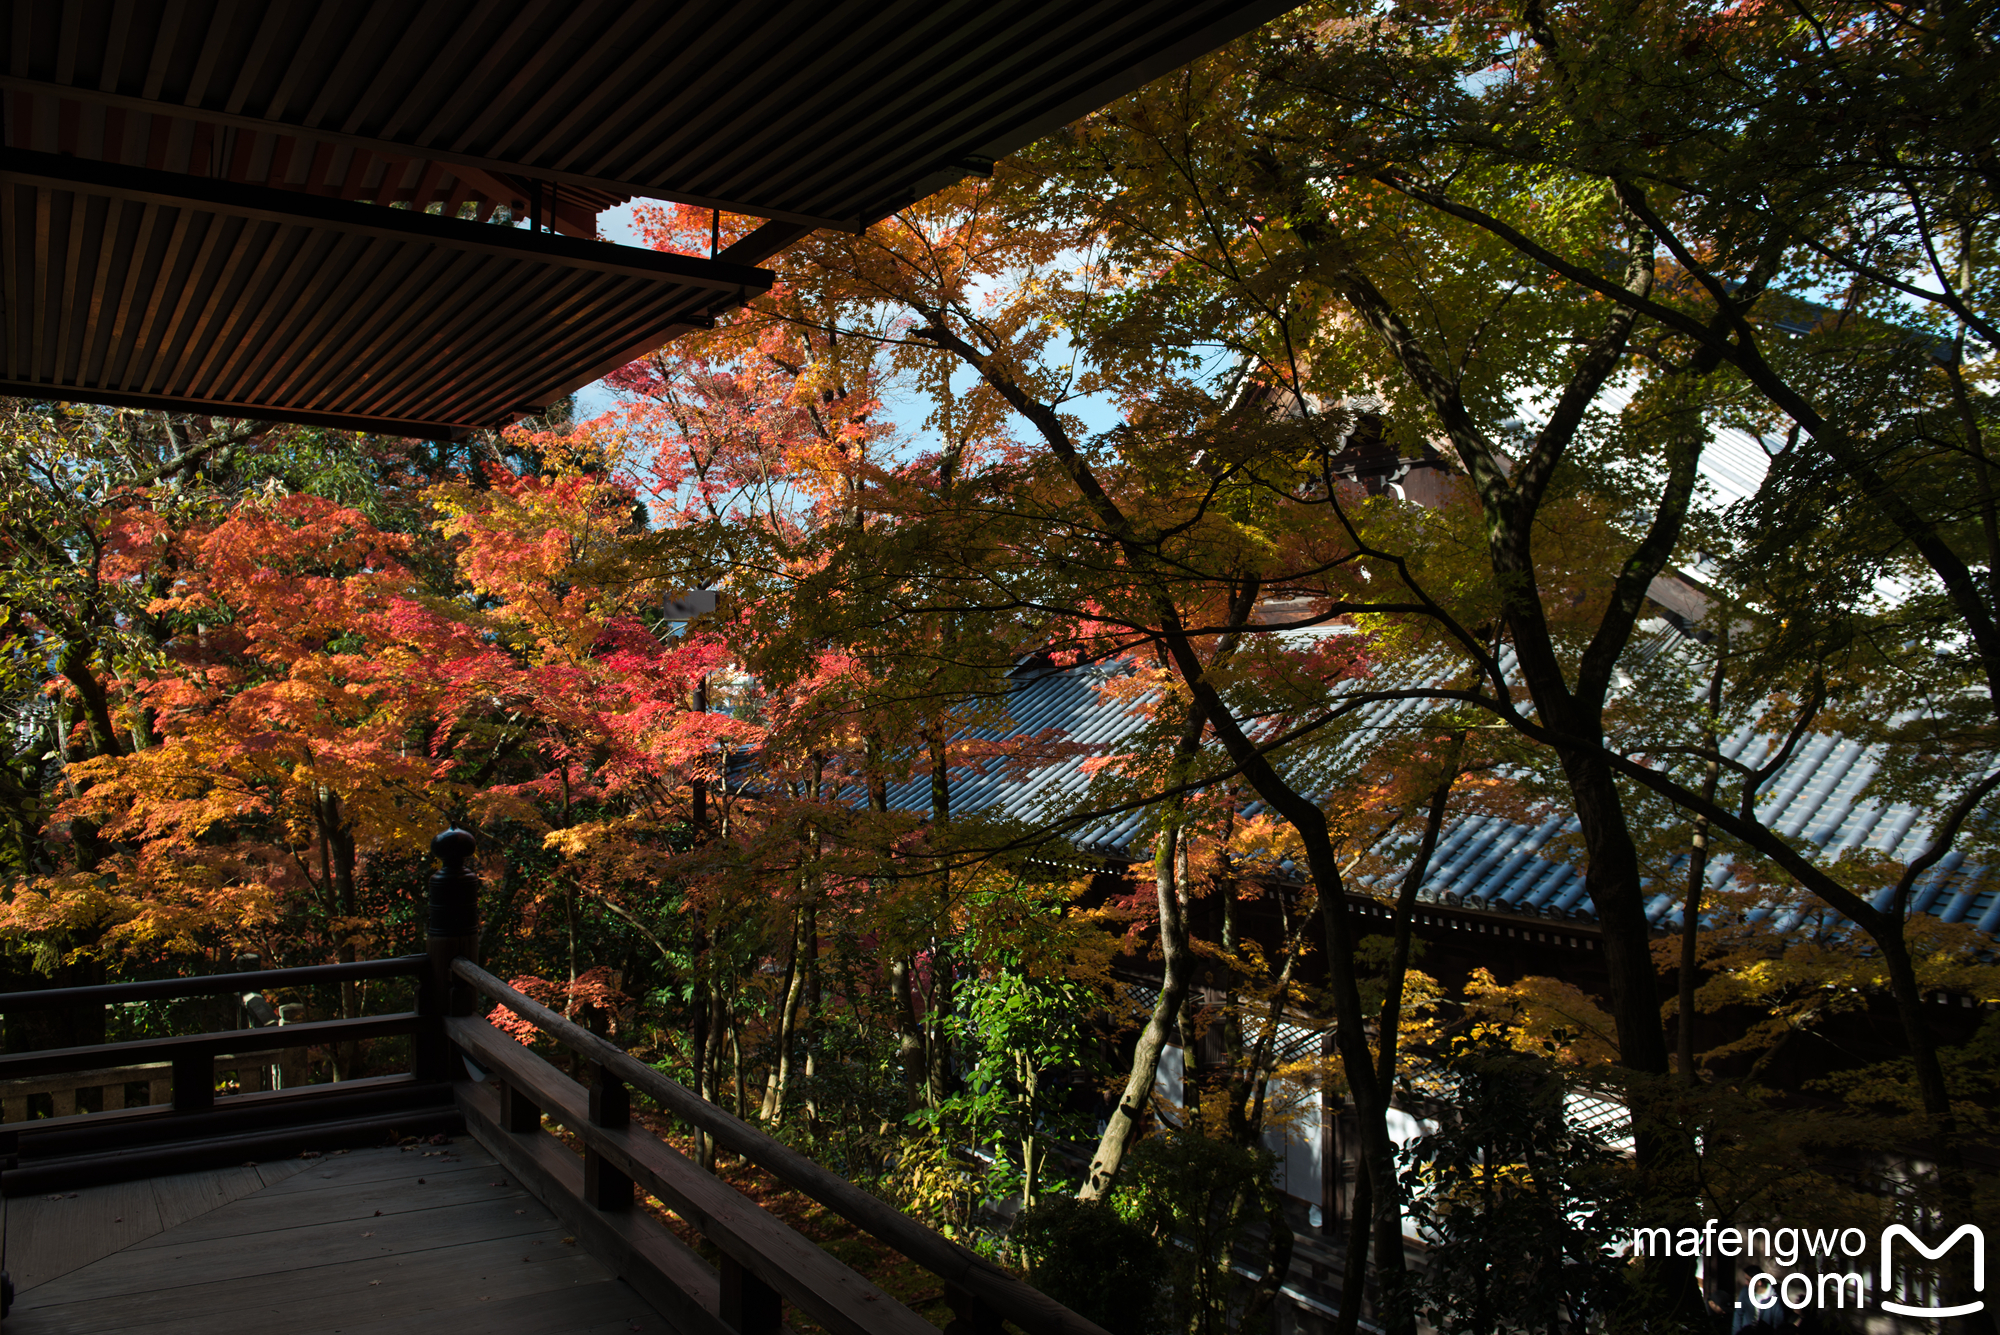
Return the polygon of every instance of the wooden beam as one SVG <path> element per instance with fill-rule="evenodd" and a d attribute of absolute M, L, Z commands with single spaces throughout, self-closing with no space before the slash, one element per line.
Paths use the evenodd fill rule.
<path fill-rule="evenodd" d="M 626 1282 L 664 1318 L 677 1335 L 737 1335 L 717 1319 L 719 1283 L 712 1267 L 650 1214 L 642 1211 L 601 1212 L 584 1203 L 583 1162 L 559 1141 L 535 1128 L 518 1132 L 505 1126 L 497 1092 L 485 1085 L 464 1080 L 455 1087 L 456 1098 L 468 1133 L 505 1168 L 514 1181 L 528 1190 L 577 1235 L 588 1251 Z"/>
<path fill-rule="evenodd" d="M 42 1007 L 66 1007 L 197 996 L 400 976 L 417 977 L 430 966 L 427 955 L 410 955 L 342 963 L 54 989 L 45 989 L 0 993 L 0 1014 Z"/>
<path fill-rule="evenodd" d="M 0 1193 L 15 1195 L 234 1165 L 246 1161 L 288 1158 L 308 1149 L 320 1150 L 380 1144 L 386 1135 L 451 1134 L 463 1131 L 463 1116 L 455 1106 L 414 1106 L 406 1111 L 165 1143 L 76 1157 L 24 1162 L 20 1167 L 0 1173 Z"/>
<path fill-rule="evenodd" d="M 672 325 L 621 351 L 614 357 L 598 364 L 532 405 L 537 409 L 546 407 L 617 369 L 664 346 L 682 333 L 713 326 L 685 323 Z M 724 249 L 720 258 L 730 262 L 759 264 L 810 234 L 811 229 L 786 222 L 773 222 L 764 224 Z"/>
<path fill-rule="evenodd" d="M 415 1011 L 390 1014 L 151 1039 L 0 1055 L 0 1079 L 171 1059 L 192 1059 L 242 1051 L 315 1046 L 416 1032 L 420 1018 Z"/>
<path fill-rule="evenodd" d="M 0 1124 L 0 1131 L 13 1136 L 25 1161 L 36 1162 L 76 1158 L 172 1142 L 249 1134 L 296 1126 L 452 1106 L 452 1081 L 423 1081 L 401 1074 L 305 1085 L 282 1090 L 220 1095 L 212 1111 L 196 1115 L 173 1114 L 167 1101 L 121 1109 Z M 141 1068 L 149 1085 L 165 1074 L 165 1068 Z"/>
<path fill-rule="evenodd" d="M 439 246 L 537 263 L 728 291 L 767 291 L 775 277 L 770 271 L 734 263 L 583 240 L 554 233 L 536 233 L 431 214 L 193 176 L 8 148 L 0 150 L 0 180 L 158 205 Z"/>
<path fill-rule="evenodd" d="M 99 390 L 83 386 L 55 385 L 0 379 L 0 395 L 39 401 L 75 402 L 325 427 L 431 440 L 463 441 L 475 427 L 465 423 L 363 417 L 355 414 L 300 411 L 277 406 Z"/>
<path fill-rule="evenodd" d="M 519 1083 L 548 1117 L 567 1128 L 611 1165 L 655 1196 L 757 1278 L 837 1335 L 929 1335 L 931 1324 L 720 1179 L 704 1171 L 642 1127 L 603 1128 L 591 1121 L 587 1092 L 552 1065 L 480 1019 L 452 1018 L 446 1022 L 451 1039 L 505 1080 Z"/>
<path fill-rule="evenodd" d="M 463 957 L 453 964 L 454 973 L 567 1047 L 603 1065 L 673 1115 L 714 1135 L 718 1144 L 750 1159 L 785 1183 L 825 1205 L 1023 1329 L 1042 1335 L 1109 1335 L 1103 1329 L 967 1249 L 947 1239 L 706 1100 L 604 1040 L 516 990 Z M 529 1062 L 545 1062 L 485 1025 L 493 1040 L 452 1021 L 453 1041 L 485 1044 L 496 1062 L 521 1051 Z M 581 1091 L 565 1094 L 553 1086 L 547 1098 L 573 1105 L 581 1100 Z M 579 1108 L 577 1133 L 587 1138 L 612 1134 L 589 1127 Z M 531 1095 L 553 1118 L 558 1113 L 538 1089 Z M 763 1277 L 791 1297 L 781 1275 Z M 643 1184 L 652 1185 L 641 1171 L 627 1170 Z"/>
<path fill-rule="evenodd" d="M 225 126 L 261 133 L 280 134 L 349 147 L 394 158 L 421 159 L 487 172 L 523 175 L 560 183 L 582 186 L 612 194 L 683 203 L 709 209 L 851 233 L 861 230 L 856 219 L 824 217 L 774 209 L 760 204 L 668 188 L 655 183 L 620 180 L 479 155 L 294 124 L 208 108 L 165 103 L 147 98 L 0 73 L 0 90 L 43 95 L 129 111 Z"/>

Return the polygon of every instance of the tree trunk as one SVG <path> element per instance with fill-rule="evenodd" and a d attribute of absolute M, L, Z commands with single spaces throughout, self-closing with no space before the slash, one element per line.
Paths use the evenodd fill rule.
<path fill-rule="evenodd" d="M 913 1112 L 925 1106 L 925 1088 L 927 1084 L 926 1052 L 912 993 L 913 961 L 906 955 L 892 961 L 888 975 L 891 1009 L 897 1029 L 899 1061 L 904 1085 L 907 1110 Z"/>
<path fill-rule="evenodd" d="M 709 996 L 706 1050 L 699 1074 L 699 1093 L 706 1102 L 714 1104 L 717 1100 L 721 1054 L 721 1040 L 725 1023 L 725 1005 L 722 987 L 712 988 Z M 714 1136 L 703 1135 L 699 1137 L 701 1167 L 712 1174 L 716 1171 L 717 1147 Z"/>
<path fill-rule="evenodd" d="M 358 909 L 355 879 L 356 846 L 352 825 L 345 820 L 338 794 L 324 787 L 319 788 L 314 810 L 319 837 L 322 866 L 331 914 L 336 960 L 350 964 L 358 959 L 352 936 Z M 333 1077 L 338 1081 L 356 1078 L 360 1073 L 360 1044 L 349 1042 L 332 1045 Z M 339 984 L 341 1018 L 356 1018 L 360 1013 L 360 999 L 357 984 L 350 980 Z"/>
<path fill-rule="evenodd" d="M 929 1105 L 938 1107 L 952 1092 L 952 1072 L 947 1032 L 952 1011 L 954 983 L 951 944 L 956 935 L 952 915 L 952 869 L 947 865 L 939 868 L 938 915 L 932 939 L 930 1003 L 923 1017 L 927 1094 Z M 936 731 L 929 737 L 930 783 L 935 839 L 941 850 L 946 851 L 951 822 L 950 783 L 945 738 Z"/>
<path fill-rule="evenodd" d="M 709 1026 L 711 989 L 705 976 L 697 971 L 691 1002 L 691 1046 L 690 1078 L 699 1094 L 709 1059 L 709 1052 L 713 1039 Z M 712 1163 L 712 1146 L 708 1133 L 696 1126 L 692 1130 L 698 1162 Z M 703 935 L 698 922 L 694 931 L 695 968 L 700 969 Z"/>
<path fill-rule="evenodd" d="M 1277 1193 L 1267 1189 L 1247 1191 L 1243 1209 L 1258 1203 L 1263 1205 L 1268 1238 L 1265 1268 L 1255 1285 L 1246 1304 L 1241 1328 L 1247 1330 L 1265 1330 L 1265 1318 L 1274 1304 L 1288 1276 L 1295 1246 L 1295 1235 Z"/>
<path fill-rule="evenodd" d="M 1367 1271 L 1374 1233 L 1373 1181 L 1364 1161 L 1357 1156 L 1357 1172 L 1352 1193 L 1349 1200 L 1341 1279 L 1341 1302 L 1335 1325 L 1335 1335 L 1355 1335 L 1367 1295 Z"/>
<path fill-rule="evenodd" d="M 771 1119 L 778 1089 L 787 1011 L 795 982 L 797 961 L 796 946 L 796 917 L 792 933 L 792 945 L 786 957 L 784 980 L 779 992 L 780 1006 L 778 1021 L 778 1050 L 771 1058 L 760 1103 L 759 1119 L 768 1123 Z"/>
<path fill-rule="evenodd" d="M 117 730 L 110 716 L 108 696 L 102 684 L 91 670 L 90 663 L 95 651 L 92 645 L 65 639 L 56 659 L 55 669 L 69 681 L 81 704 L 89 735 L 88 756 L 121 755 Z"/>
<path fill-rule="evenodd" d="M 1698 1084 L 1695 1037 L 1699 923 L 1709 857 L 1709 824 L 1706 816 L 1698 813 L 1693 820 L 1690 842 L 1687 888 L 1684 899 L 1677 992 L 1678 1021 L 1676 1034 L 1678 1075 L 1682 1084 L 1691 1089 Z M 1720 747 L 1715 721 L 1720 708 L 1724 666 L 1720 654 L 1709 684 L 1709 724 L 1703 735 L 1703 743 L 1712 753 Z M 1720 761 L 1712 758 L 1705 763 L 1702 792 L 1704 801 L 1713 801 L 1720 779 Z"/>
<path fill-rule="evenodd" d="M 1262 1138 L 1268 1086 L 1272 1069 L 1273 1053 L 1302 942 L 1286 922 L 1285 961 L 1275 981 L 1267 1009 L 1247 1053 L 1235 1052 L 1229 1094 L 1228 1114 L 1232 1141 L 1244 1148 L 1251 1148 Z M 1242 1025 L 1238 1022 L 1236 1042 L 1241 1043 Z"/>
<path fill-rule="evenodd" d="M 1903 1029 L 1910 1040 L 1919 1089 L 1927 1110 L 1942 1108 L 1944 1113 L 1930 1115 L 1929 1148 L 1935 1162 L 1942 1218 L 1947 1228 L 1973 1221 L 1977 1204 L 1958 1139 L 1948 1089 L 1923 1004 L 1921 990 L 1903 933 L 1872 933 L 1880 948 Z M 1967 1249 L 1953 1248 L 1943 1272 L 1945 1303 L 1954 1306 L 1979 1300 Z M 1987 1335 L 1997 1324 L 1990 1310 L 1950 1319 L 1942 1327 L 1952 1335 Z"/>
<path fill-rule="evenodd" d="M 729 1020 L 729 1031 L 730 1035 L 734 1113 L 739 1120 L 743 1120 L 747 1115 L 745 1082 L 739 1016 L 732 1010 Z"/>
<path fill-rule="evenodd" d="M 805 947 L 802 939 L 803 909 L 794 916 L 793 941 L 779 1018 L 778 1051 L 761 1114 L 763 1120 L 775 1126 L 782 1123 L 784 1100 L 790 1077 L 796 1033 L 796 1022 L 805 988 L 806 969 L 802 967 L 801 952 Z"/>
<path fill-rule="evenodd" d="M 697 770 L 691 777 L 690 790 L 690 824 L 698 839 L 706 836 L 709 819 L 706 778 Z M 694 689 L 692 708 L 695 713 L 704 714 L 708 712 L 709 694 L 708 679 L 706 675 L 698 679 Z"/>
<path fill-rule="evenodd" d="M 1136 1044 L 1126 1085 L 1102 1135 L 1078 1195 L 1079 1200 L 1096 1201 L 1110 1190 L 1142 1123 L 1155 1084 L 1158 1062 L 1185 998 L 1192 961 L 1185 916 L 1185 893 L 1176 875 L 1178 831 L 1170 828 L 1159 835 L 1155 845 L 1156 892 L 1163 963 L 1162 988 Z"/>
<path fill-rule="evenodd" d="M 1023 1210 L 1032 1207 L 1035 1199 L 1040 1159 L 1038 1143 L 1035 1134 L 1035 1115 L 1039 1073 L 1026 1053 L 1017 1057 L 1025 1104 L 1025 1126 L 1022 1138 L 1022 1159 L 1023 1181 L 1021 1202 Z"/>
<path fill-rule="evenodd" d="M 1588 859 L 1585 888 L 1598 917 L 1621 1065 L 1641 1073 L 1665 1075 L 1670 1069 L 1651 949 L 1651 937 L 1636 846 L 1612 774 L 1597 752 L 1561 752 Z"/>

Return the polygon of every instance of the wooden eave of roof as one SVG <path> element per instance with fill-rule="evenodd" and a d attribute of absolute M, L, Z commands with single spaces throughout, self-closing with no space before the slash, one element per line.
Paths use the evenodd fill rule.
<path fill-rule="evenodd" d="M 768 220 L 718 260 L 738 267 L 762 261 L 815 228 L 860 229 L 1285 11 L 1295 0 L 711 0 L 697 4 L 618 0 L 377 0 L 373 3 L 85 0 L 12 0 L 0 25 L 9 45 L 0 76 L 0 166 L 13 224 L 6 247 L 6 393 L 201 406 L 209 410 L 450 436 L 553 401 L 608 369 L 616 348 L 643 352 L 706 320 L 718 283 L 614 273 L 564 251 L 491 250 L 442 230 L 433 244 L 404 229 L 394 240 L 320 204 L 443 214 L 432 222 L 534 218 L 536 241 L 591 240 L 598 212 L 637 197 L 682 202 Z M 60 157 L 146 175 L 148 201 L 114 195 L 103 177 L 65 183 L 43 161 Z M 287 222 L 217 198 L 207 184 L 297 196 Z M 382 302 L 378 311 L 240 310 L 239 303 L 282 298 Z M 205 346 L 255 329 L 264 347 Z M 142 239 L 155 249 L 128 262 L 115 252 Z M 161 175 L 182 179 L 186 203 L 173 204 Z"/>
<path fill-rule="evenodd" d="M 209 411 L 440 438 L 511 419 L 656 347 L 659 330 L 709 321 L 715 310 L 770 286 L 768 270 L 178 174 L 9 150 L 0 159 L 0 262 L 7 320 L 0 356 L 0 393 L 34 397 L 62 396 L 188 411 Z"/>

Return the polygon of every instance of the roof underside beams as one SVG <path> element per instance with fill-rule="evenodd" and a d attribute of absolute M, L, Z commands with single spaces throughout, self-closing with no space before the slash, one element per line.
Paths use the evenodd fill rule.
<path fill-rule="evenodd" d="M 1280 14 L 1297 0 L 255 0 L 9 0 L 0 9 L 0 393 L 143 405 L 441 437 L 501 423 L 553 401 L 769 285 L 754 265 L 818 227 L 859 230 Z M 637 196 L 673 200 L 766 220 L 715 261 L 595 243 L 599 212 Z"/>
<path fill-rule="evenodd" d="M 0 363 L 8 393 L 168 407 L 201 405 L 233 414 L 444 438 L 514 416 L 627 361 L 676 326 L 705 323 L 713 311 L 770 285 L 766 270 L 364 205 L 32 154 L 0 156 L 0 278 L 7 318 L 0 330 Z"/>
<path fill-rule="evenodd" d="M 116 0 L 14 0 L 8 65 L 9 145 L 46 152 L 97 152 L 115 160 L 284 184 L 356 198 L 448 198 L 447 174 L 468 198 L 493 194 L 478 177 L 514 172 L 611 197 L 645 195 L 815 226 L 858 227 L 973 171 L 1283 12 L 1294 0 L 718 0 L 701 3 L 633 3 L 629 0 L 405 0 L 401 2 L 238 5 L 222 0 L 139 6 Z"/>

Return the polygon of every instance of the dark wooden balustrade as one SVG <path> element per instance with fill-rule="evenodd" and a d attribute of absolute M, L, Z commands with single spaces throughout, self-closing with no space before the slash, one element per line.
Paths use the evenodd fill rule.
<path fill-rule="evenodd" d="M 416 982 L 417 1010 L 0 1055 L 0 1081 L 85 1073 L 102 1082 L 128 1070 L 171 1071 L 169 1103 L 0 1123 L 0 1189 L 10 1196 L 44 1188 L 123 1179 L 379 1139 L 391 1130 L 413 1133 L 456 1129 L 457 1116 L 445 1078 L 447 1052 L 432 959 L 425 954 L 360 962 L 0 994 L 0 1012 L 216 995 L 404 976 Z M 215 1092 L 217 1061 L 231 1057 L 263 1063 L 278 1053 L 397 1035 L 412 1035 L 412 1070 L 401 1074 L 222 1096 Z"/>
<path fill-rule="evenodd" d="M 921 1335 L 935 1328 L 771 1214 L 629 1120 L 629 1097 L 638 1094 L 864 1230 L 941 1279 L 956 1317 L 947 1335 L 998 1335 L 1007 1320 L 1028 1335 L 1105 1335 L 1103 1330 L 997 1266 L 920 1224 L 462 958 L 450 965 L 456 979 L 502 1004 L 589 1063 L 592 1084 L 587 1088 L 482 1019 L 460 1014 L 444 1021 L 451 1042 L 498 1081 L 499 1089 L 467 1081 L 459 1100 L 473 1135 L 541 1194 L 567 1181 L 563 1199 L 543 1201 L 594 1235 L 592 1250 L 649 1248 L 658 1274 L 720 1318 L 714 1329 L 746 1335 L 777 1335 L 782 1302 L 790 1302 L 828 1328 L 849 1335 Z M 723 1260 L 713 1270 L 663 1229 L 647 1235 L 632 1208 L 634 1184 L 665 1204 L 717 1247 Z M 585 1148 L 583 1162 L 539 1130 L 542 1113 L 576 1135 Z"/>

